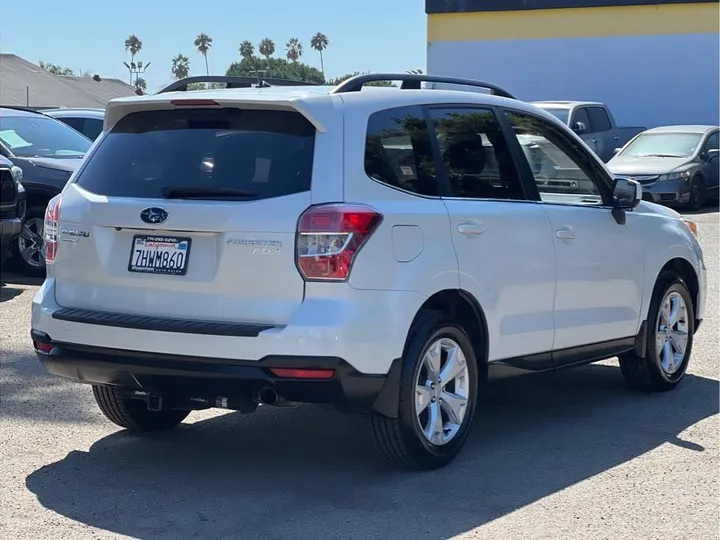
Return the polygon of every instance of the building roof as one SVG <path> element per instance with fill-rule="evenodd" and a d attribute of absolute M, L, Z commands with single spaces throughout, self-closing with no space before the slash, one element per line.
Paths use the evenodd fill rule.
<path fill-rule="evenodd" d="M 14 54 L 0 53 L 0 105 L 17 105 L 37 108 L 76 107 L 104 108 L 110 99 L 135 95 L 134 87 L 118 79 L 104 79 L 97 81 L 90 77 L 78 76 L 57 76 Z"/>

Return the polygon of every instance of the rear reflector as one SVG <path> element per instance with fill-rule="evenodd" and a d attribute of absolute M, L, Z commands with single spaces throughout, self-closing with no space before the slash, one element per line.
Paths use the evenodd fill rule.
<path fill-rule="evenodd" d="M 213 106 L 217 106 L 221 105 L 214 100 L 210 99 L 177 99 L 170 102 L 173 106 L 185 106 L 194 107 Z"/>
<path fill-rule="evenodd" d="M 280 368 L 271 368 L 270 370 L 275 376 L 284 378 L 305 379 L 331 379 L 334 375 L 334 370 L 330 369 L 302 369 Z"/>
<path fill-rule="evenodd" d="M 48 353 L 53 349 L 53 345 L 48 343 L 43 343 L 35 341 L 33 341 L 33 344 L 36 351 L 47 354 Z"/>

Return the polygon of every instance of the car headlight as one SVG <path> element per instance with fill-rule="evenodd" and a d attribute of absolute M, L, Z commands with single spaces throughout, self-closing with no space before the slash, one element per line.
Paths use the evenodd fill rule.
<path fill-rule="evenodd" d="M 23 177 L 23 172 L 21 168 L 13 165 L 11 168 L 11 173 L 17 185 L 21 185 Z"/>
<path fill-rule="evenodd" d="M 680 180 L 688 178 L 690 175 L 690 171 L 684 171 L 682 172 L 675 172 L 664 174 L 659 176 L 658 181 Z"/>
<path fill-rule="evenodd" d="M 699 240 L 699 233 L 698 222 L 692 219 L 688 218 L 682 218 L 682 220 L 694 236 Z"/>

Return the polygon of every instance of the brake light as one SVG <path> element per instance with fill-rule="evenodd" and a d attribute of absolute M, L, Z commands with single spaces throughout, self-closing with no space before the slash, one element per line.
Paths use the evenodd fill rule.
<path fill-rule="evenodd" d="M 57 251 L 57 239 L 59 224 L 61 206 L 62 194 L 58 194 L 49 201 L 46 209 L 44 221 L 44 255 L 46 264 L 51 264 L 55 262 Z"/>
<path fill-rule="evenodd" d="M 170 101 L 171 105 L 176 106 L 200 107 L 209 106 L 219 106 L 220 104 L 214 100 L 210 99 L 178 99 Z"/>
<path fill-rule="evenodd" d="M 382 221 L 382 215 L 373 209 L 363 205 L 327 204 L 308 208 L 299 219 L 296 243 L 297 266 L 305 280 L 326 280 L 335 281 L 346 280 L 349 276 L 355 256 Z"/>

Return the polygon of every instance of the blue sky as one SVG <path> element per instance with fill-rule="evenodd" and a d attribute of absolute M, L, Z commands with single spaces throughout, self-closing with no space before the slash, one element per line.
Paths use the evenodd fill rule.
<path fill-rule="evenodd" d="M 128 73 L 122 62 L 130 59 L 124 48 L 125 38 L 133 32 L 143 41 L 143 49 L 136 59 L 152 63 L 144 76 L 151 92 L 171 81 L 171 58 L 181 52 L 190 58 L 191 74 L 204 74 L 203 58 L 192 46 L 196 35 L 204 31 L 213 38 L 213 47 L 208 56 L 211 73 L 224 73 L 230 63 L 239 59 L 238 46 L 245 39 L 257 44 L 264 37 L 272 37 L 280 55 L 288 38 L 296 37 L 302 41 L 305 49 L 302 61 L 320 68 L 319 56 L 308 47 L 311 36 L 319 30 L 328 36 L 331 44 L 325 54 L 325 67 L 328 78 L 355 71 L 405 71 L 409 69 L 425 69 L 426 41 L 426 19 L 423 0 L 304 0 L 146 0 L 142 2 L 111 2 L 106 0 L 3 0 L 0 21 L 0 52 L 16 54 L 36 63 L 40 60 L 68 67 L 77 72 L 86 71 L 128 80 Z"/>

